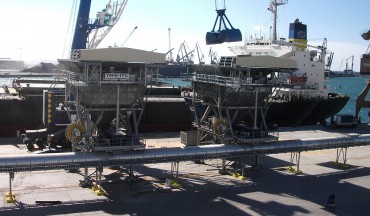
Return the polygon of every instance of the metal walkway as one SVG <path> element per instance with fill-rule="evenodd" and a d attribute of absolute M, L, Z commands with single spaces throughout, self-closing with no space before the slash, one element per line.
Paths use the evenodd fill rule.
<path fill-rule="evenodd" d="M 160 149 L 148 149 L 140 151 L 135 151 L 120 153 L 83 153 L 79 152 L 73 153 L 60 153 L 36 155 L 13 155 L 0 157 L 0 172 L 7 172 L 11 173 L 25 171 L 33 171 L 65 169 L 90 168 L 140 164 L 148 164 L 168 162 L 190 161 L 197 160 L 221 158 L 233 158 L 251 155 L 270 154 L 311 151 L 327 149 L 343 148 L 370 145 L 370 134 L 362 135 L 350 135 L 338 137 L 313 138 L 285 141 L 280 141 L 272 142 L 256 145 L 208 145 L 191 147 Z"/>

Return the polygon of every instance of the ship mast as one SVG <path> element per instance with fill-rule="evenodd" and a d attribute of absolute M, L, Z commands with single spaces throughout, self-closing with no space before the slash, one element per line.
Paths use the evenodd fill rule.
<path fill-rule="evenodd" d="M 271 0 L 270 7 L 267 9 L 273 13 L 273 25 L 272 40 L 277 40 L 276 26 L 277 20 L 277 7 L 285 4 L 288 3 L 288 0 Z"/>

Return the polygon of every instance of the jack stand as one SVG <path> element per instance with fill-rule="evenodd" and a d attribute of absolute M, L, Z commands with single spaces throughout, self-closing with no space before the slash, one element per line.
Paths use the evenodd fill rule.
<path fill-rule="evenodd" d="M 335 164 L 337 166 L 346 169 L 344 168 L 348 168 L 348 165 L 346 164 L 347 158 L 347 147 L 343 147 L 345 148 L 337 148 L 337 154 Z M 339 162 L 341 155 L 342 157 L 343 163 L 341 163 Z"/>
<path fill-rule="evenodd" d="M 292 172 L 298 175 L 302 174 L 302 172 L 299 168 L 300 162 L 300 153 L 302 152 L 291 152 L 290 164 L 291 164 L 288 169 L 288 171 Z M 295 171 L 293 167 L 292 169 L 293 162 L 295 161 L 297 166 L 296 170 Z"/>
<path fill-rule="evenodd" d="M 99 196 L 106 195 L 106 193 L 102 190 L 101 185 L 101 178 L 103 170 L 103 167 L 97 167 L 96 170 L 96 179 L 95 186 L 92 187 L 92 190 Z"/>
<path fill-rule="evenodd" d="M 178 179 L 179 169 L 179 163 L 178 161 L 176 162 L 171 162 L 171 176 L 173 176 L 177 179 Z M 174 176 L 174 174 L 176 171 L 176 176 Z"/>
<path fill-rule="evenodd" d="M 14 179 L 14 172 L 10 172 L 9 175 L 9 191 L 10 192 L 6 193 L 6 202 L 9 203 L 13 203 L 17 200 L 15 200 L 15 196 L 12 192 L 12 182 Z"/>

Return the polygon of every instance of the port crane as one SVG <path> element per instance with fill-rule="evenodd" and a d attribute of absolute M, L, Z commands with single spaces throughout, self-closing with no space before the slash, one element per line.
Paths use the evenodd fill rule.
<path fill-rule="evenodd" d="M 342 65 L 345 59 L 346 62 L 346 66 L 344 70 L 344 72 L 345 74 L 352 73 L 353 69 L 353 63 L 354 57 L 353 55 L 347 58 L 343 58 L 340 66 L 340 70 L 342 67 Z M 348 64 L 348 60 L 351 59 L 352 59 L 352 61 L 351 68 L 349 68 Z"/>
<path fill-rule="evenodd" d="M 330 71 L 331 69 L 332 61 L 334 56 L 334 52 L 330 52 L 329 57 L 328 55 L 325 67 L 325 70 Z"/>
<path fill-rule="evenodd" d="M 198 57 L 199 64 L 203 64 L 205 63 L 204 60 L 204 55 L 202 51 L 198 42 L 197 42 L 194 49 L 197 53 L 197 57 Z"/>
<path fill-rule="evenodd" d="M 213 51 L 212 47 L 210 47 L 209 51 L 209 55 L 208 55 L 211 59 L 211 64 L 218 64 L 219 60 L 219 57 L 217 53 Z"/>
<path fill-rule="evenodd" d="M 187 44 L 185 40 L 180 46 L 180 48 L 179 48 L 176 60 L 179 64 L 180 62 L 189 63 L 193 64 L 193 60 L 194 54 L 193 56 L 194 50 L 190 50 L 189 46 Z"/>
<path fill-rule="evenodd" d="M 111 0 L 107 3 L 105 8 L 101 11 L 96 13 L 96 18 L 92 19 L 89 18 L 91 2 L 91 0 L 81 0 L 79 9 L 78 14 L 78 19 L 76 23 L 72 45 L 72 51 L 71 56 L 72 58 L 78 56 L 78 49 L 95 49 L 101 42 L 119 20 L 125 7 L 127 4 L 128 0 L 123 0 L 112 3 Z"/>
<path fill-rule="evenodd" d="M 106 6 L 105 11 L 104 17 L 108 16 L 106 15 L 110 16 L 109 21 L 109 23 L 104 23 L 104 26 L 99 28 L 95 28 L 90 34 L 92 34 L 92 37 L 89 42 L 88 47 L 89 49 L 93 49 L 97 47 L 100 43 L 110 31 L 119 20 L 125 7 L 127 4 L 128 0 L 124 0 L 120 2 L 118 2 L 118 1 L 112 4 L 110 0 Z M 102 14 L 100 13 L 104 13 L 104 8 L 103 11 L 98 13 L 97 17 L 99 13 L 99 18 L 101 21 Z"/>
<path fill-rule="evenodd" d="M 352 73 L 353 71 L 353 66 L 354 56 L 353 55 L 349 57 L 346 59 L 346 69 L 343 71 L 347 74 L 348 73 Z M 352 61 L 350 69 L 348 65 L 348 60 L 351 59 Z"/>

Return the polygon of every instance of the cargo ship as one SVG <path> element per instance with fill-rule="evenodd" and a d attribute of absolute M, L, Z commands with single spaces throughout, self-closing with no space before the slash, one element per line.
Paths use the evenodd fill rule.
<path fill-rule="evenodd" d="M 272 0 L 269 9 L 273 14 L 274 22 L 272 35 L 270 39 L 256 38 L 245 40 L 243 46 L 232 46 L 228 48 L 236 55 L 231 58 L 229 65 L 236 67 L 244 68 L 243 64 L 238 65 L 238 59 L 242 59 L 245 57 L 263 57 L 272 64 L 276 63 L 278 65 L 281 60 L 291 60 L 296 62 L 296 67 L 282 75 L 281 85 L 274 88 L 271 92 L 271 97 L 266 102 L 264 119 L 268 125 L 288 126 L 311 125 L 319 123 L 325 124 L 326 119 L 336 114 L 345 106 L 349 99 L 349 96 L 329 92 L 328 84 L 329 82 L 329 74 L 325 72 L 325 65 L 327 45 L 326 38 L 321 46 L 312 46 L 307 44 L 307 26 L 297 19 L 289 26 L 289 39 L 277 39 L 276 32 L 277 7 L 288 2 Z M 246 58 L 249 63 L 248 67 L 260 67 L 260 62 L 251 58 Z M 203 73 L 202 68 L 198 68 L 196 73 Z M 215 69 L 210 72 L 214 73 Z M 225 65 L 218 65 L 223 67 Z"/>

